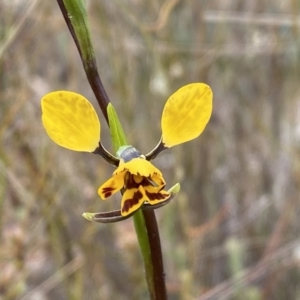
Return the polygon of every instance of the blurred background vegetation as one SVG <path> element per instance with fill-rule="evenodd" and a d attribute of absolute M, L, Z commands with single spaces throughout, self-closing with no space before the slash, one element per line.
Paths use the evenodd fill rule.
<path fill-rule="evenodd" d="M 130 142 L 143 153 L 150 151 L 159 140 L 161 111 L 168 96 L 180 87 L 191 82 L 207 82 L 214 90 L 214 109 L 212 118 L 207 128 L 199 139 L 162 153 L 153 163 L 163 171 L 168 187 L 180 181 L 183 189 L 174 201 L 157 211 L 162 243 L 169 299 L 195 299 L 199 300 L 240 299 L 258 300 L 267 299 L 300 299 L 300 184 L 300 2 L 296 0 L 230 0 L 102 1 L 90 0 L 87 4 L 99 69 L 106 90 L 117 110 Z M 4 300 L 93 299 L 148 299 L 140 255 L 131 219 L 111 225 L 91 223 L 81 217 L 81 213 L 119 209 L 120 195 L 105 202 L 98 197 L 97 189 L 114 171 L 101 157 L 86 153 L 76 153 L 59 147 L 47 138 L 41 123 L 40 99 L 45 93 L 60 89 L 71 90 L 83 94 L 97 106 L 83 70 L 77 51 L 66 26 L 56 1 L 42 1 L 2 0 L 0 4 L 0 275 L 0 298 Z M 102 143 L 112 150 L 104 118 L 100 115 L 102 123 Z"/>

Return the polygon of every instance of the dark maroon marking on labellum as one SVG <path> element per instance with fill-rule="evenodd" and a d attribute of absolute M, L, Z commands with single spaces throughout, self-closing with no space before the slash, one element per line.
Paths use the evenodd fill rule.
<path fill-rule="evenodd" d="M 150 180 L 152 179 L 148 177 L 147 178 L 143 178 L 143 180 L 140 184 L 145 187 L 150 186 L 156 186 L 156 184 Z"/>
<path fill-rule="evenodd" d="M 147 191 L 145 191 L 147 196 L 149 200 L 149 202 L 153 201 L 154 200 L 162 200 L 166 199 L 170 197 L 170 194 L 163 194 L 159 192 L 157 193 L 151 193 Z"/>
<path fill-rule="evenodd" d="M 130 208 L 139 203 L 139 201 L 143 198 L 143 194 L 139 191 L 138 191 L 134 193 L 133 198 L 125 200 L 125 201 L 122 208 L 122 212 L 128 212 Z"/>
<path fill-rule="evenodd" d="M 127 189 L 136 189 L 142 184 L 140 183 L 136 183 L 134 179 L 134 175 L 130 174 L 129 173 L 127 177 L 126 175 L 125 185 Z"/>
<path fill-rule="evenodd" d="M 128 174 L 130 175 L 126 176 L 125 185 L 127 189 L 136 189 L 141 185 L 145 187 L 149 186 L 153 186 L 152 182 L 147 178 L 145 177 L 143 177 L 142 181 L 138 183 L 135 180 L 135 176 L 137 175 Z"/>
<path fill-rule="evenodd" d="M 105 187 L 107 188 L 103 188 L 102 191 L 104 194 L 105 198 L 107 198 L 111 196 L 113 191 L 116 189 L 111 187 Z"/>

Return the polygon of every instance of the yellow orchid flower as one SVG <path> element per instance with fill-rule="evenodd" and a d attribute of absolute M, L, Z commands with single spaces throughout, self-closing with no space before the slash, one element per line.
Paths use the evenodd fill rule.
<path fill-rule="evenodd" d="M 104 183 L 98 190 L 99 196 L 104 200 L 117 192 L 122 190 L 121 212 L 122 216 L 128 216 L 144 205 L 154 206 L 168 200 L 171 196 L 170 192 L 164 190 L 165 181 L 161 172 L 152 164 L 148 160 L 153 158 L 164 149 L 186 142 L 199 136 L 203 131 L 210 118 L 212 111 L 212 91 L 208 85 L 201 83 L 195 83 L 184 86 L 172 95 L 167 101 L 163 111 L 161 123 L 162 131 L 161 141 L 155 149 L 145 156 L 140 154 L 133 146 L 125 146 L 120 148 L 115 157 L 105 150 L 100 142 L 100 123 L 94 108 L 86 98 L 79 94 L 67 91 L 60 91 L 49 93 L 42 98 L 42 121 L 47 133 L 52 140 L 62 147 L 76 151 L 85 151 L 102 155 L 106 160 L 118 166 L 111 178 Z"/>
<path fill-rule="evenodd" d="M 150 205 L 154 205 L 166 200 L 172 195 L 164 190 L 165 182 L 161 172 L 142 156 L 126 162 L 122 158 L 119 167 L 114 172 L 112 177 L 99 188 L 98 193 L 103 200 L 124 188 L 121 205 L 121 214 L 125 216 L 135 211 L 145 203 L 149 203 Z"/>

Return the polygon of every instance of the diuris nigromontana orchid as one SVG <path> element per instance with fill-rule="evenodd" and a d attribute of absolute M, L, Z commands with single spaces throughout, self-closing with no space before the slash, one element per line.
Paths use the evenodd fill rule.
<path fill-rule="evenodd" d="M 171 193 L 165 190 L 165 181 L 161 172 L 149 161 L 163 150 L 196 138 L 202 133 L 210 118 L 212 111 L 212 92 L 210 87 L 203 83 L 194 83 L 182 87 L 169 97 L 163 110 L 161 121 L 162 136 L 158 146 L 146 155 L 143 155 L 131 146 L 124 146 L 120 148 L 115 156 L 106 151 L 100 141 L 101 126 L 95 110 L 89 101 L 81 95 L 70 91 L 57 91 L 49 93 L 42 98 L 42 121 L 48 135 L 56 144 L 71 150 L 88 152 L 100 154 L 108 161 L 117 166 L 111 178 L 104 183 L 98 190 L 99 195 L 103 200 L 122 190 L 121 213 L 124 217 L 130 215 L 143 206 L 156 206 L 161 203 L 166 202 L 170 199 Z"/>

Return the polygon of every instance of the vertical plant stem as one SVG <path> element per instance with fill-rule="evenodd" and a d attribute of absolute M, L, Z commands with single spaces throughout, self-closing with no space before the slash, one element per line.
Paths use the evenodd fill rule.
<path fill-rule="evenodd" d="M 136 232 L 144 262 L 147 283 L 151 300 L 166 300 L 167 296 L 165 282 L 165 276 L 163 266 L 163 262 L 159 232 L 154 211 L 155 210 L 138 210 L 133 216 Z"/>
<path fill-rule="evenodd" d="M 153 281 L 155 292 L 156 300 L 167 300 L 167 295 L 165 281 L 165 275 L 163 265 L 163 261 L 162 252 L 159 233 L 157 222 L 154 210 L 143 210 L 143 214 L 146 228 L 147 230 L 150 248 L 151 254 L 153 273 Z"/>
<path fill-rule="evenodd" d="M 143 211 L 139 210 L 133 215 L 133 219 L 136 232 L 141 252 L 143 259 L 145 270 L 145 275 L 151 300 L 153 300 L 158 299 L 154 296 L 156 295 L 155 291 L 153 271 L 152 257 L 151 252 L 150 243 L 144 217 L 142 212 Z"/>

